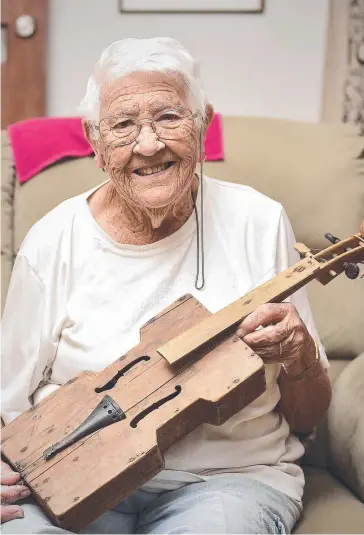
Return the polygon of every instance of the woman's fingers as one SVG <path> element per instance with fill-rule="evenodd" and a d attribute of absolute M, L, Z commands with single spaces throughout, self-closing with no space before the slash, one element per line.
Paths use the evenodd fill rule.
<path fill-rule="evenodd" d="M 14 472 L 10 466 L 10 465 L 5 462 L 2 459 L 1 462 L 1 476 L 5 475 L 6 474 L 16 474 L 19 472 Z"/>
<path fill-rule="evenodd" d="M 30 495 L 30 491 L 26 486 L 20 485 L 10 485 L 12 486 L 1 485 L 1 504 L 7 503 L 11 503 L 17 500 L 22 499 Z"/>
<path fill-rule="evenodd" d="M 22 518 L 24 517 L 24 513 L 23 509 L 19 506 L 15 505 L 0 505 L 0 513 L 1 523 L 4 523 L 18 518 Z"/>
<path fill-rule="evenodd" d="M 21 476 L 19 473 L 10 471 L 7 473 L 2 473 L 1 476 L 1 484 L 8 485 L 13 485 L 17 483 L 21 478 Z"/>
<path fill-rule="evenodd" d="M 12 505 L 12 502 L 25 498 L 30 495 L 29 489 L 21 483 L 21 476 L 18 472 L 14 472 L 8 464 L 2 461 L 1 462 L 1 479 L 0 502 L 1 502 L 0 509 L 0 516 L 1 524 L 15 519 L 24 517 L 24 510 L 18 505 Z"/>
<path fill-rule="evenodd" d="M 1 467 L 0 480 L 1 484 L 9 485 L 13 485 L 20 481 L 21 477 L 21 476 L 18 472 L 14 472 L 10 466 L 10 465 L 5 462 L 1 459 Z"/>
<path fill-rule="evenodd" d="M 254 332 L 249 333 L 242 337 L 244 342 L 251 347 L 256 346 L 262 346 L 260 347 L 275 345 L 284 340 L 289 334 L 285 321 L 281 321 L 283 322 L 273 326 L 269 326 Z M 238 330 L 237 334 L 241 337 Z"/>
<path fill-rule="evenodd" d="M 11 467 L 6 463 L 3 461 L 1 461 L 1 465 L 0 484 L 9 486 L 16 485 L 20 485 L 24 486 L 24 483 L 21 478 L 21 474 L 18 472 L 13 471 Z"/>
<path fill-rule="evenodd" d="M 290 304 L 266 304 L 261 306 L 243 320 L 237 330 L 237 335 L 247 344 L 254 349 L 254 347 L 258 347 L 278 346 L 280 342 L 288 337 L 292 326 L 289 320 L 292 313 Z"/>
<path fill-rule="evenodd" d="M 299 357 L 305 349 L 311 337 L 301 320 L 294 306 L 289 303 L 271 303 L 260 306 L 252 313 L 238 326 L 237 335 L 250 347 L 266 362 L 283 362 L 292 361 Z"/>
<path fill-rule="evenodd" d="M 243 337 L 253 332 L 261 326 L 268 326 L 282 321 L 290 313 L 292 308 L 295 308 L 290 303 L 282 303 L 278 304 L 274 303 L 270 303 L 262 305 L 244 319 L 239 326 L 237 332 L 239 337 Z"/>

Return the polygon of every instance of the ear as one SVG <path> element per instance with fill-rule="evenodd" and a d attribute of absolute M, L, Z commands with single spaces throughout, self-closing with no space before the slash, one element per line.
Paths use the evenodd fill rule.
<path fill-rule="evenodd" d="M 207 104 L 205 110 L 204 130 L 204 132 L 205 134 L 207 130 L 211 123 L 213 119 L 214 113 L 214 109 L 212 105 L 211 104 Z"/>
<path fill-rule="evenodd" d="M 205 140 L 208 127 L 209 127 L 213 119 L 214 113 L 213 105 L 207 104 L 205 108 L 205 116 L 201 131 L 202 139 Z M 205 156 L 204 149 L 202 146 L 201 149 L 202 153 L 199 156 L 198 161 L 203 161 L 205 160 Z"/>
<path fill-rule="evenodd" d="M 95 156 L 95 161 L 98 168 L 104 169 L 105 165 L 105 162 L 101 152 L 99 142 L 94 139 L 93 132 L 93 125 L 91 121 L 82 118 L 82 125 L 85 137 L 93 149 Z"/>
<path fill-rule="evenodd" d="M 87 140 L 95 152 L 98 144 L 93 134 L 94 127 L 93 122 L 87 119 L 83 118 L 82 119 L 82 126 L 84 134 Z"/>

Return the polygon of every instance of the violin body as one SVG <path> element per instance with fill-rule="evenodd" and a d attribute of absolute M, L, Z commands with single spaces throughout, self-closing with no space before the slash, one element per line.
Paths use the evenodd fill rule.
<path fill-rule="evenodd" d="M 164 468 L 163 453 L 175 442 L 203 423 L 220 425 L 263 393 L 265 389 L 264 365 L 259 357 L 235 335 L 231 335 L 200 358 L 172 366 L 156 351 L 157 347 L 207 318 L 211 314 L 195 299 L 187 294 L 141 328 L 141 343 L 100 373 L 84 372 L 60 388 L 5 427 L 2 436 L 2 453 L 14 468 L 19 471 L 35 498 L 55 524 L 68 529 L 79 530 L 143 485 Z M 124 418 L 83 438 L 48 459 L 44 457 L 44 451 L 68 435 L 84 421 L 107 394 L 123 411 Z M 153 411 L 153 405 L 167 398 L 164 403 Z"/>

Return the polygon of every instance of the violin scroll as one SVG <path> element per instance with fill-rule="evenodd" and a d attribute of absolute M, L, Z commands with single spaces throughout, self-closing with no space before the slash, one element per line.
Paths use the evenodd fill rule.
<path fill-rule="evenodd" d="M 296 244 L 295 248 L 303 259 L 309 257 L 320 263 L 320 271 L 316 277 L 321 283 L 326 284 L 343 272 L 349 279 L 353 280 L 359 277 L 360 273 L 359 263 L 364 263 L 364 219 L 361 223 L 359 233 L 342 240 L 330 233 L 326 233 L 325 238 L 332 244 L 327 248 L 322 250 L 313 255 L 313 250 L 301 243 Z M 364 277 L 364 271 L 361 276 Z"/>

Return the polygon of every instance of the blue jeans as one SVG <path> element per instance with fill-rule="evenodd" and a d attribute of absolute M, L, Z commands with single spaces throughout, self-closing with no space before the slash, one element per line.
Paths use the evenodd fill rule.
<path fill-rule="evenodd" d="M 301 513 L 302 505 L 270 486 L 243 475 L 223 475 L 204 482 L 187 485 L 179 489 L 156 494 L 139 490 L 83 529 L 81 533 L 119 534 L 170 533 L 180 533 L 261 534 L 290 533 Z M 71 533 L 53 525 L 38 506 L 28 498 L 21 503 L 26 517 L 5 523 L 1 526 L 3 534 L 18 533 L 49 534 Z"/>

